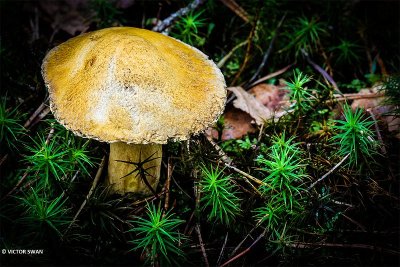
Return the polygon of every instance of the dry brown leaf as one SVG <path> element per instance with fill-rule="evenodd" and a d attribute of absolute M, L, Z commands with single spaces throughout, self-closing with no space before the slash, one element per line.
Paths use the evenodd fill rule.
<path fill-rule="evenodd" d="M 288 100 L 288 92 L 287 90 L 283 90 L 284 86 L 277 86 L 270 84 L 260 84 L 253 87 L 249 90 L 250 95 L 251 94 L 265 106 L 270 110 L 275 112 L 281 110 L 282 106 L 281 101 Z"/>
<path fill-rule="evenodd" d="M 354 111 L 358 107 L 372 112 L 376 119 L 380 120 L 386 123 L 389 132 L 395 132 L 399 131 L 400 125 L 400 118 L 393 116 L 386 116 L 385 113 L 391 112 L 392 107 L 384 104 L 384 97 L 377 97 L 375 98 L 371 98 L 357 99 L 353 101 L 351 107 Z M 381 90 L 382 86 L 378 85 L 371 88 L 363 89 L 359 91 L 360 95 L 371 93 L 377 93 Z M 398 134 L 396 137 L 400 138 Z"/>
<path fill-rule="evenodd" d="M 254 118 L 257 124 L 260 125 L 266 120 L 270 119 L 273 115 L 272 111 L 263 105 L 263 103 L 258 100 L 251 94 L 247 92 L 241 87 L 229 87 L 227 89 L 235 94 L 237 98 L 233 101 L 233 105 L 237 108 L 249 114 L 253 118 Z"/>
<path fill-rule="evenodd" d="M 256 115 L 260 113 L 264 116 L 260 118 L 262 124 L 263 122 L 263 118 L 268 119 L 272 118 L 273 115 L 280 117 L 283 112 L 282 100 L 286 100 L 288 98 L 286 90 L 281 89 L 285 86 L 281 85 L 260 84 L 250 89 L 248 93 L 239 87 L 229 88 L 227 89 L 233 92 L 239 98 L 232 103 L 235 105 L 239 99 L 239 103 L 245 107 L 239 109 L 235 107 L 228 107 L 224 113 L 224 129 L 221 138 L 223 141 L 231 139 L 238 139 L 249 133 L 253 133 L 257 130 L 254 123 Z M 215 139 L 218 139 L 218 134 L 216 130 L 209 128 L 205 133 Z M 250 110 L 254 116 L 253 118 L 250 114 Z M 257 108 L 254 107 L 255 104 Z"/>
<path fill-rule="evenodd" d="M 224 141 L 232 139 L 238 139 L 244 136 L 249 133 L 253 133 L 257 130 L 251 122 L 253 120 L 250 115 L 243 111 L 233 107 L 227 109 L 224 113 L 224 127 L 221 138 L 223 142 Z M 218 133 L 215 129 L 210 127 L 206 131 L 206 135 L 210 136 L 214 139 L 218 139 Z"/>
<path fill-rule="evenodd" d="M 375 98 L 368 98 L 358 99 L 354 100 L 351 106 L 353 110 L 357 108 L 357 107 L 365 109 L 365 110 L 374 108 L 382 105 L 382 101 L 384 100 L 384 97 L 377 97 Z M 363 95 L 363 94 L 367 94 L 378 93 L 378 90 L 382 89 L 381 88 L 381 86 L 376 86 L 371 88 L 361 89 L 358 94 Z"/>

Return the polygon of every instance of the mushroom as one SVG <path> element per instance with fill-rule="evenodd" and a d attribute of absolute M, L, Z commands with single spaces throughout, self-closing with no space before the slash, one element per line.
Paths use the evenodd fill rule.
<path fill-rule="evenodd" d="M 128 27 L 114 27 L 83 34 L 67 41 L 52 49 L 43 60 L 42 74 L 50 96 L 50 107 L 56 119 L 68 129 L 80 136 L 110 143 L 110 151 L 107 180 L 114 192 L 121 194 L 132 192 L 148 195 L 157 187 L 160 175 L 162 147 L 169 140 L 187 140 L 191 134 L 199 133 L 216 120 L 222 112 L 226 101 L 226 87 L 223 75 L 216 65 L 201 51 L 173 38 L 147 30 Z M 146 170 L 145 180 L 135 169 Z"/>

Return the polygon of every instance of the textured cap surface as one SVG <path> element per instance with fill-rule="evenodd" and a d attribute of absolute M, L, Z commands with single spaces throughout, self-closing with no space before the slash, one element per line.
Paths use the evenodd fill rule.
<path fill-rule="evenodd" d="M 185 140 L 193 133 L 198 133 L 215 121 L 223 110 L 226 99 L 225 81 L 222 74 L 215 64 L 200 51 L 168 36 L 142 29 L 126 27 L 115 27 L 101 30 L 77 36 L 54 48 L 46 55 L 42 67 L 42 73 L 50 95 L 50 107 L 58 121 L 78 135 L 108 142 L 122 141 L 128 143 L 166 143 L 167 139 Z"/>

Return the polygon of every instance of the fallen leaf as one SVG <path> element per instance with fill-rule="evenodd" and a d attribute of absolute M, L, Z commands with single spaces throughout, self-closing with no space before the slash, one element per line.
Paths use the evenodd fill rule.
<path fill-rule="evenodd" d="M 282 81 L 277 86 L 269 84 L 260 84 L 253 87 L 247 92 L 240 87 L 231 87 L 227 89 L 231 91 L 238 97 L 233 103 L 234 107 L 230 106 L 227 107 L 224 113 L 224 127 L 221 138 L 223 141 L 231 139 L 237 139 L 241 138 L 247 134 L 256 132 L 256 127 L 255 123 L 260 124 L 264 123 L 264 120 L 271 119 L 273 116 L 277 118 L 285 114 L 284 107 L 287 107 L 290 103 L 283 101 L 288 99 L 288 91 L 283 89 L 286 84 Z M 212 128 L 208 128 L 205 134 L 214 139 L 218 139 L 218 132 Z"/>
<path fill-rule="evenodd" d="M 253 133 L 256 131 L 256 127 L 251 123 L 253 120 L 248 113 L 234 107 L 229 107 L 224 113 L 224 129 L 223 129 L 221 138 L 223 142 L 224 141 L 232 139 L 238 139 L 244 136 L 249 133 Z M 213 138 L 214 139 L 218 139 L 218 132 L 214 128 L 210 127 L 206 130 L 205 134 Z"/>
<path fill-rule="evenodd" d="M 265 106 L 270 110 L 275 112 L 281 110 L 283 106 L 281 102 L 285 100 L 288 100 L 288 91 L 283 89 L 286 86 L 278 86 L 270 84 L 260 84 L 251 88 L 248 92 L 251 94 Z"/>
<path fill-rule="evenodd" d="M 374 98 L 367 98 L 359 99 L 355 99 L 351 105 L 351 107 L 354 111 L 357 107 L 365 109 L 365 110 L 374 108 L 382 105 L 382 101 L 384 100 L 384 97 L 376 97 Z M 383 87 L 379 86 L 375 86 L 371 88 L 361 89 L 358 94 L 362 95 L 367 94 L 378 93 L 378 91 Z"/>
<path fill-rule="evenodd" d="M 354 111 L 357 107 L 362 109 L 369 110 L 375 117 L 375 119 L 383 121 L 387 126 L 388 132 L 398 132 L 400 128 L 400 118 L 393 116 L 384 115 L 388 113 L 394 108 L 391 106 L 385 105 L 384 100 L 385 102 L 385 97 L 377 97 L 373 98 L 369 98 L 357 99 L 352 102 L 351 107 Z M 358 94 L 362 95 L 367 94 L 378 93 L 382 89 L 382 85 L 377 85 L 373 87 L 365 89 L 361 89 Z M 400 139 L 400 134 L 395 136 Z"/>
<path fill-rule="evenodd" d="M 258 100 L 251 94 L 247 92 L 241 87 L 230 87 L 226 89 L 236 94 L 237 99 L 233 100 L 233 105 L 237 108 L 249 114 L 253 118 L 254 118 L 257 124 L 260 125 L 264 123 L 264 121 L 269 119 L 273 116 L 273 112 L 269 109 L 263 105 L 263 103 Z"/>

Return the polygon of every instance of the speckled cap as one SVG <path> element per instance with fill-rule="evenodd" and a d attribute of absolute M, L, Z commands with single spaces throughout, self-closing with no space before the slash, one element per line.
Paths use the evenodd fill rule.
<path fill-rule="evenodd" d="M 194 133 L 198 133 L 214 122 L 222 112 L 226 101 L 225 80 L 220 70 L 207 56 L 197 49 L 165 35 L 142 29 L 127 27 L 114 27 L 87 33 L 73 38 L 52 49 L 43 60 L 42 73 L 50 95 L 50 108 L 59 122 L 78 135 L 112 143 L 120 141 L 128 143 L 144 144 L 149 143 L 166 143 L 168 139 L 184 140 Z"/>

